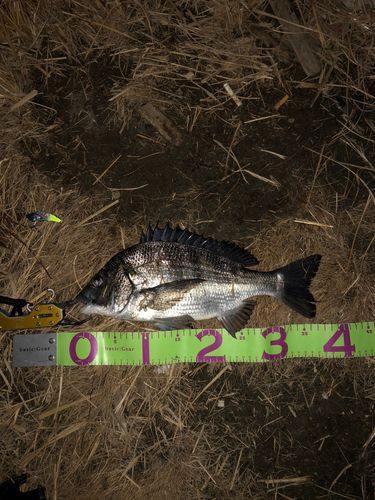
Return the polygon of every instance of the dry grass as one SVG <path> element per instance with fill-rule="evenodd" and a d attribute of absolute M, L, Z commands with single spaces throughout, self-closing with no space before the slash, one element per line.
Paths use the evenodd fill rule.
<path fill-rule="evenodd" d="M 271 12 L 266 1 L 254 0 L 245 3 L 239 1 L 161 2 L 150 0 L 144 6 L 139 2 L 125 4 L 114 1 L 82 3 L 69 0 L 61 0 L 51 3 L 45 0 L 39 2 L 16 2 L 4 4 L 1 8 L 5 49 L 3 53 L 4 68 L 0 71 L 0 87 L 3 98 L 15 101 L 27 91 L 28 76 L 32 70 L 41 73 L 47 86 L 52 75 L 65 75 L 72 64 L 76 66 L 79 73 L 85 73 L 85 66 L 104 57 L 117 65 L 120 74 L 112 89 L 111 121 L 122 122 L 122 129 L 126 127 L 135 109 L 146 102 L 152 102 L 162 107 L 172 107 L 182 113 L 181 102 L 187 102 L 181 91 L 200 94 L 199 110 L 204 114 L 220 109 L 230 98 L 222 85 L 228 83 L 244 102 L 260 94 L 268 86 L 279 84 L 288 92 L 297 86 L 316 88 L 316 99 L 321 94 L 330 98 L 337 96 L 342 98 L 347 117 L 343 123 L 353 129 L 357 124 L 367 138 L 366 128 L 374 129 L 371 116 L 373 112 L 372 75 L 373 13 L 369 4 L 364 4 L 359 14 L 349 11 L 340 0 L 317 2 L 312 10 L 309 2 L 297 2 L 297 11 L 301 24 L 316 42 L 321 63 L 321 73 L 307 82 L 300 80 L 290 81 L 279 67 L 278 61 L 293 63 L 293 54 L 275 16 Z"/>
<path fill-rule="evenodd" d="M 373 121 L 373 14 L 367 4 L 355 15 L 337 1 L 296 2 L 300 23 L 309 29 L 319 48 L 322 73 L 307 81 L 291 77 L 282 64 L 293 64 L 294 56 L 266 1 L 211 1 L 143 2 L 44 0 L 37 2 L 4 2 L 0 7 L 2 54 L 0 64 L 1 153 L 0 170 L 0 294 L 31 299 L 47 288 L 55 289 L 59 301 L 71 299 L 88 279 L 114 253 L 135 243 L 152 214 L 147 212 L 130 217 L 122 227 L 108 211 L 98 212 L 113 199 L 97 199 L 76 189 L 65 190 L 54 185 L 30 164 L 47 139 L 49 130 L 61 126 L 57 118 L 53 125 L 45 123 L 43 111 L 34 99 L 17 106 L 34 88 L 35 74 L 42 75 L 44 85 L 36 91 L 47 89 L 53 76 L 71 74 L 73 69 L 85 78 L 91 63 L 105 59 L 119 68 L 112 87 L 108 121 L 121 124 L 123 133 L 137 108 L 149 101 L 159 108 L 171 109 L 191 127 L 198 120 L 221 109 L 230 99 L 222 85 L 228 82 L 243 102 L 263 95 L 270 86 L 278 85 L 286 92 L 307 85 L 329 99 L 339 95 L 344 101 L 341 131 L 335 139 L 343 140 L 372 174 L 366 151 L 348 136 L 372 145 Z M 358 481 L 357 498 L 368 498 L 369 482 L 374 478 L 371 415 L 375 391 L 372 378 L 374 367 L 372 359 L 334 361 L 300 360 L 253 366 L 200 366 L 174 365 L 161 374 L 155 367 L 111 367 L 14 369 L 11 364 L 12 335 L 4 331 L 0 335 L 0 482 L 25 471 L 31 475 L 30 487 L 39 483 L 46 486 L 49 499 L 87 499 L 303 498 L 316 480 L 327 486 L 321 495 L 354 494 L 344 480 L 350 463 Z M 331 188 L 321 185 L 318 169 L 313 186 L 305 186 L 300 211 L 288 218 L 270 218 L 250 247 L 266 271 L 316 251 L 324 256 L 312 288 L 318 301 L 317 323 L 375 320 L 373 241 L 374 202 L 368 185 L 369 203 L 344 204 Z M 272 299 L 261 298 L 249 326 L 300 322 L 300 318 Z M 24 215 L 41 208 L 62 218 L 63 224 L 41 224 L 32 230 Z M 132 331 L 134 325 L 95 317 L 89 328 L 106 331 Z M 199 227 L 198 211 L 187 210 L 183 225 Z M 342 164 L 344 171 L 363 186 L 362 170 Z M 330 458 L 344 448 L 345 465 L 341 467 Z M 232 134 L 232 145 L 226 149 L 227 162 L 237 134 Z M 218 399 L 225 400 L 225 411 L 217 408 Z M 308 465 L 292 459 L 307 456 Z M 180 202 L 187 207 L 190 193 Z M 356 453 L 347 457 L 349 444 Z M 232 119 L 233 133 L 238 121 Z"/>
<path fill-rule="evenodd" d="M 346 383 L 363 384 L 358 396 L 363 398 L 363 390 L 372 398 L 374 389 L 365 372 L 373 368 L 367 360 L 342 362 L 308 362 L 301 360 L 273 364 L 270 368 L 243 365 L 230 368 L 176 365 L 163 374 L 153 367 L 123 369 L 114 367 L 13 369 L 11 365 L 11 336 L 4 331 L 0 340 L 2 359 L 0 367 L 2 380 L 0 411 L 1 441 L 1 470 L 4 478 L 27 470 L 32 477 L 30 487 L 38 482 L 46 485 L 50 498 L 68 498 L 73 486 L 79 499 L 100 498 L 197 498 L 206 491 L 236 492 L 238 499 L 250 491 L 260 494 L 277 486 L 302 487 L 309 478 L 302 479 L 300 474 L 281 476 L 282 470 L 275 469 L 276 483 L 269 483 L 257 475 L 243 476 L 243 464 L 252 464 L 270 431 L 278 434 L 279 456 L 283 456 L 284 441 L 277 423 L 285 407 L 293 419 L 306 413 L 301 394 L 308 395 L 308 406 L 314 407 L 317 387 L 308 374 L 313 365 L 322 392 L 332 393 L 332 387 Z M 0 164 L 3 214 L 1 224 L 1 294 L 30 299 L 47 287 L 55 289 L 59 300 L 71 299 L 90 274 L 117 250 L 136 241 L 138 235 L 133 231 L 121 234 L 116 221 L 101 214 L 86 224 L 78 224 L 99 207 L 77 191 L 59 192 L 25 162 L 7 160 Z M 311 252 L 322 252 L 323 264 L 313 285 L 318 302 L 317 322 L 358 321 L 374 318 L 374 269 L 371 251 L 363 252 L 373 234 L 374 206 L 368 207 L 363 217 L 363 206 L 335 213 L 335 198 L 316 183 L 307 206 L 302 207 L 295 219 L 315 221 L 319 226 L 296 223 L 294 219 L 282 219 L 265 228 L 254 241 L 253 253 L 261 258 L 263 269 L 270 269 Z M 268 408 L 266 420 L 243 416 L 241 420 L 252 424 L 245 430 L 236 423 L 233 432 L 216 408 L 217 400 L 223 399 L 235 409 L 245 392 L 259 394 L 262 407 Z M 250 323 L 255 326 L 299 322 L 299 317 L 277 302 L 261 298 Z M 63 219 L 63 224 L 41 224 L 32 230 L 23 215 L 42 205 Z M 98 317 L 89 327 L 105 331 L 132 330 L 132 325 Z M 345 271 L 353 238 L 356 231 L 358 248 L 352 254 L 348 272 Z M 284 402 L 278 400 L 287 387 L 291 396 Z M 251 404 L 258 412 L 262 411 L 255 399 Z M 215 376 L 219 377 L 212 386 L 209 380 Z M 294 384 L 303 390 L 293 391 Z M 41 264 L 49 271 L 49 278 Z"/>
<path fill-rule="evenodd" d="M 374 264 L 372 248 L 373 222 L 375 211 L 374 203 L 368 204 L 358 204 L 355 208 L 342 210 L 339 202 L 336 210 L 336 202 L 335 193 L 318 186 L 314 188 L 309 202 L 293 217 L 274 221 L 270 227 L 266 227 L 255 239 L 252 249 L 255 255 L 261 255 L 261 266 L 268 270 L 276 264 L 281 266 L 289 262 L 291 254 L 295 257 L 321 253 L 323 258 L 319 272 L 313 282 L 312 289 L 318 303 L 316 323 L 358 322 L 367 321 L 375 316 L 375 291 L 373 278 Z M 253 323 L 264 325 L 268 322 L 280 321 L 278 305 L 271 300 L 264 299 L 267 303 L 266 314 L 260 306 L 252 318 Z M 298 315 L 289 311 L 285 321 L 287 325 L 298 322 Z M 300 192 L 301 199 L 307 199 L 312 187 L 308 187 L 305 192 Z"/>

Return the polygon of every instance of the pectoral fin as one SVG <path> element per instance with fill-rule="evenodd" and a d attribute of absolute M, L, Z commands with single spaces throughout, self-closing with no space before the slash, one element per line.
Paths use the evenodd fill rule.
<path fill-rule="evenodd" d="M 144 290 L 141 293 L 144 297 L 139 306 L 142 309 L 149 309 L 148 308 L 159 311 L 164 311 L 169 309 L 176 305 L 184 298 L 185 294 L 191 291 L 196 286 L 205 281 L 202 279 L 189 279 L 185 280 L 175 281 L 168 283 L 159 285 L 155 287 Z"/>
<path fill-rule="evenodd" d="M 238 308 L 228 311 L 224 317 L 217 318 L 223 327 L 227 330 L 230 335 L 236 339 L 236 333 L 242 329 L 246 324 L 252 313 L 255 306 L 256 302 L 252 300 L 246 300 Z"/>
<path fill-rule="evenodd" d="M 171 318 L 156 320 L 154 323 L 156 327 L 163 331 L 171 331 L 189 329 L 193 328 L 193 318 L 189 316 L 180 316 L 182 317 Z"/>

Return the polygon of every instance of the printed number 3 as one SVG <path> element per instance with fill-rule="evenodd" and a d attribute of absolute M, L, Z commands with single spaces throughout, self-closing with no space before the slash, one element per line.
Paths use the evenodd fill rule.
<path fill-rule="evenodd" d="M 272 346 L 276 345 L 281 347 L 281 352 L 277 354 L 268 354 L 265 350 L 262 355 L 262 359 L 270 361 L 281 359 L 287 355 L 288 350 L 288 346 L 285 341 L 286 337 L 286 331 L 281 327 L 269 327 L 260 334 L 266 339 L 270 333 L 278 332 L 280 335 L 279 339 L 275 339 L 270 341 L 270 345 Z"/>

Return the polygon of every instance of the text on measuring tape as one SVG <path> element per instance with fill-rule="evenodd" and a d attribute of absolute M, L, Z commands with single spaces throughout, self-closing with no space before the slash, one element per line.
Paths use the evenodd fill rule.
<path fill-rule="evenodd" d="M 240 332 L 236 341 L 223 329 L 188 330 L 169 332 L 133 333 L 109 332 L 88 332 L 33 335 L 41 338 L 45 345 L 39 348 L 32 343 L 31 335 L 16 336 L 14 343 L 14 356 L 23 356 L 23 361 L 15 361 L 14 366 L 38 366 L 20 364 L 34 353 L 42 363 L 49 355 L 51 364 L 56 364 L 61 366 L 108 365 L 153 365 L 183 362 L 254 362 L 271 361 L 296 357 L 320 357 L 331 358 L 372 356 L 375 350 L 374 323 L 358 323 L 354 324 L 324 325 L 295 325 L 271 327 L 264 329 L 245 329 Z M 21 342 L 26 342 L 26 337 L 31 345 L 23 346 Z M 51 345 L 45 336 L 50 336 Z M 56 346 L 52 345 L 56 340 Z"/>

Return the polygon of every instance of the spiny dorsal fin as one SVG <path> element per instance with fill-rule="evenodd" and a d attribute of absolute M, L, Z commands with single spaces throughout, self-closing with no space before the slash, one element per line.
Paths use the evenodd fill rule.
<path fill-rule="evenodd" d="M 243 264 L 246 267 L 251 267 L 256 265 L 260 262 L 246 250 L 232 243 L 224 241 L 219 242 L 211 238 L 206 238 L 202 235 L 198 235 L 187 230 L 183 230 L 178 226 L 173 229 L 168 224 L 163 228 L 158 228 L 156 224 L 154 231 L 149 225 L 146 234 L 141 233 L 140 243 L 153 242 L 174 242 L 206 249 L 217 255 L 225 257 L 235 262 Z"/>

